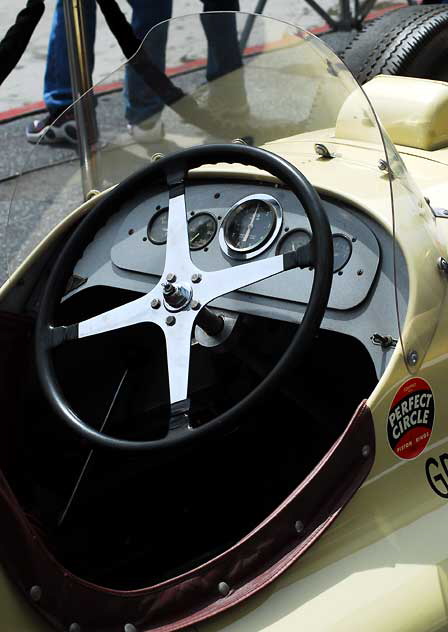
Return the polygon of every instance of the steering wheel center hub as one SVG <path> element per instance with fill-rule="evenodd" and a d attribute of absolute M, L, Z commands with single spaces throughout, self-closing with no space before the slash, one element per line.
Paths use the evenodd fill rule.
<path fill-rule="evenodd" d="M 170 311 L 180 311 L 187 308 L 191 301 L 193 293 L 190 285 L 186 283 L 181 284 L 175 283 L 165 283 L 163 286 L 163 295 L 165 308 Z"/>

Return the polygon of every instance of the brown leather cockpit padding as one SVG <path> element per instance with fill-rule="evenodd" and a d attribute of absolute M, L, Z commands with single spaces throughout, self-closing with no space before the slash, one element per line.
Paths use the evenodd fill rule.
<path fill-rule="evenodd" d="M 225 552 L 199 567 L 158 585 L 131 591 L 112 590 L 85 581 L 64 569 L 53 557 L 22 511 L 4 476 L 0 473 L 0 519 L 2 526 L 2 537 L 0 541 L 0 559 L 12 579 L 29 600 L 29 589 L 34 585 L 41 586 L 42 596 L 39 602 L 32 604 L 59 630 L 67 630 L 72 622 L 77 622 L 83 632 L 122 632 L 125 623 L 132 623 L 139 632 L 150 631 L 169 632 L 197 623 L 237 604 L 269 584 L 302 555 L 330 525 L 363 482 L 372 466 L 375 452 L 375 439 L 372 418 L 367 405 L 363 401 L 344 431 L 317 466 L 283 503 L 249 534 Z M 231 591 L 223 597 L 218 589 L 219 582 L 226 582 Z M 295 526 L 299 518 L 305 528 L 299 534 Z M 371 450 L 366 454 L 363 449 L 367 444 Z"/>
<path fill-rule="evenodd" d="M 17 436 L 19 425 L 19 421 L 22 414 L 22 391 L 24 379 L 24 367 L 28 366 L 27 357 L 30 348 L 32 327 L 33 321 L 28 318 L 5 312 L 0 312 L 0 408 L 1 414 L 0 469 L 6 473 L 10 467 L 18 458 L 18 452 Z"/>

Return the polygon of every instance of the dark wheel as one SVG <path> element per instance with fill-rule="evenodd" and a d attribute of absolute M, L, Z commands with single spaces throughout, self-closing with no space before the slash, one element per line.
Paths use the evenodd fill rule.
<path fill-rule="evenodd" d="M 344 51 L 342 58 L 361 85 L 379 74 L 401 75 L 442 80 L 448 80 L 448 5 L 422 5 L 408 7 L 389 12 L 376 19 L 366 23 L 361 31 Z"/>

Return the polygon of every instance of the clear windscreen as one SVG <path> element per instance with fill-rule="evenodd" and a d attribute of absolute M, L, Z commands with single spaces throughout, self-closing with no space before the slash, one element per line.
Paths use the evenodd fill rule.
<path fill-rule="evenodd" d="M 409 184 L 408 175 L 391 142 L 386 140 L 367 97 L 344 65 L 322 40 L 294 25 L 263 16 L 226 12 L 184 16 L 159 24 L 148 33 L 137 53 L 124 65 L 112 73 L 63 114 L 65 122 L 78 117 L 81 157 L 73 150 L 55 159 L 52 145 L 45 144 L 45 137 L 31 152 L 18 180 L 11 205 L 7 230 L 8 267 L 11 274 L 48 234 L 94 190 L 103 191 L 160 157 L 174 153 L 180 149 L 211 143 L 240 141 L 280 152 L 302 170 L 320 192 L 335 192 L 362 208 L 367 190 L 370 201 L 368 212 L 392 232 L 408 226 L 409 208 L 415 208 L 417 218 L 421 195 Z M 398 157 L 401 171 L 391 178 L 389 169 L 378 170 L 379 161 L 397 164 Z M 37 152 L 46 152 L 47 164 L 40 163 L 38 178 L 33 170 Z M 316 145 L 322 145 L 331 157 L 331 167 L 321 168 L 327 157 L 316 154 Z M 57 120 L 46 136 L 56 133 L 61 126 Z M 424 348 L 431 336 L 428 331 L 421 341 Z M 248 19 L 252 23 L 248 39 L 242 36 L 247 33 Z M 437 309 L 429 300 L 428 309 Z"/>

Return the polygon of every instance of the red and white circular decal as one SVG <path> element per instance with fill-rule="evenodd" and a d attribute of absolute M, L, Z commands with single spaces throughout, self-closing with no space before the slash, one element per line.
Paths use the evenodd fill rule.
<path fill-rule="evenodd" d="M 428 443 L 432 433 L 435 407 L 433 394 L 430 385 L 423 379 L 418 377 L 407 380 L 399 389 L 394 398 L 389 411 L 387 428 L 389 444 L 397 457 L 408 460 L 416 457 L 422 453 Z"/>

